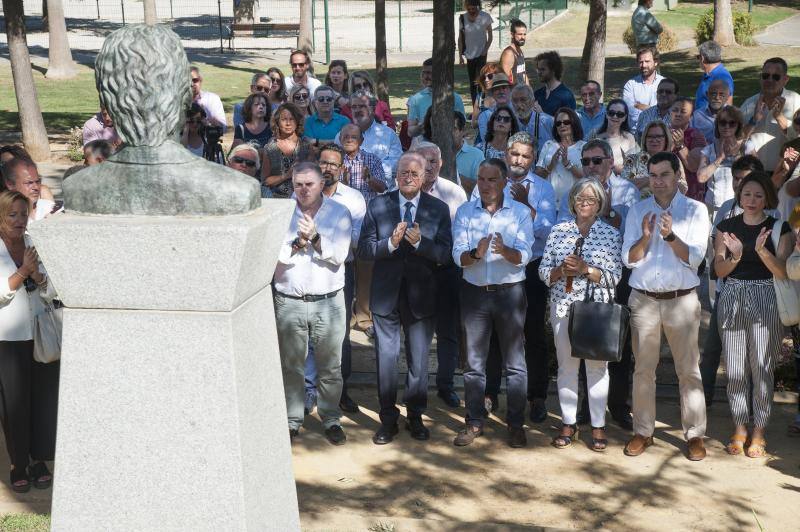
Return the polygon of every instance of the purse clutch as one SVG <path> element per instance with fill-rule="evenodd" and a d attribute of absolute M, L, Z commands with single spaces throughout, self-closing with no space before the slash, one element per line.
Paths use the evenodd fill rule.
<path fill-rule="evenodd" d="M 607 291 L 609 303 L 593 301 L 596 285 L 591 283 L 591 290 L 587 287 L 585 299 L 581 301 L 576 301 L 571 304 L 569 312 L 568 333 L 570 340 L 572 357 L 590 360 L 617 362 L 621 360 L 626 337 L 628 333 L 630 312 L 627 306 L 615 303 L 609 277 L 606 271 L 601 270 L 601 276 L 606 286 L 598 289 Z"/>

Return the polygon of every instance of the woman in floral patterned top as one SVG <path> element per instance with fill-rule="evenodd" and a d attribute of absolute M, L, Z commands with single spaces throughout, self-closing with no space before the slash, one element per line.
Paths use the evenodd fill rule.
<path fill-rule="evenodd" d="M 289 198 L 293 191 L 291 179 L 291 168 L 295 163 L 305 161 L 314 160 L 314 154 L 309 142 L 303 139 L 303 116 L 297 106 L 291 103 L 282 103 L 272 116 L 271 123 L 273 137 L 263 148 L 262 169 L 263 188 L 267 188 L 270 195 L 276 198 Z"/>
<path fill-rule="evenodd" d="M 552 442 L 556 448 L 568 447 L 577 435 L 578 379 L 580 359 L 572 357 L 568 328 L 570 305 L 576 301 L 584 301 L 588 288 L 594 300 L 607 302 L 614 296 L 614 288 L 621 278 L 622 268 L 621 252 L 622 240 L 618 231 L 597 217 L 609 208 L 608 198 L 600 182 L 592 178 L 582 178 L 569 190 L 568 203 L 570 212 L 575 218 L 555 225 L 549 234 L 538 272 L 540 277 L 550 288 L 550 319 L 554 334 L 558 363 L 557 385 L 563 424 L 560 433 Z M 605 434 L 605 414 L 608 396 L 609 378 L 606 361 L 585 360 L 589 403 L 592 425 L 592 450 L 603 451 L 607 445 Z M 596 289 L 590 290 L 590 282 Z"/>

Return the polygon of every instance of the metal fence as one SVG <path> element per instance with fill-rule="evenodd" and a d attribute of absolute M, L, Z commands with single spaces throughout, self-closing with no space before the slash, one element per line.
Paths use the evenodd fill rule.
<path fill-rule="evenodd" d="M 181 38 L 186 49 L 215 49 L 219 51 L 258 49 L 284 49 L 296 47 L 296 27 L 299 23 L 299 0 L 255 0 L 254 13 L 255 31 L 238 31 L 234 21 L 234 8 L 243 0 L 156 0 L 157 15 L 160 23 L 169 25 Z M 313 39 L 317 57 L 321 59 L 327 50 L 328 61 L 331 53 L 374 50 L 375 42 L 374 0 L 313 0 Z M 78 50 L 98 50 L 107 34 L 126 24 L 144 22 L 143 4 L 141 0 L 63 0 L 71 48 Z M 432 49 L 433 0 L 386 0 L 386 45 L 390 51 L 424 52 Z M 551 18 L 567 7 L 567 0 L 510 0 L 489 11 L 495 21 L 496 37 L 494 43 L 498 50 L 508 43 L 507 26 L 512 14 L 534 27 Z M 49 36 L 42 26 L 42 0 L 24 0 L 29 46 L 47 49 Z M 0 51 L 6 46 L 4 20 L 1 16 Z M 457 15 L 461 10 L 461 0 L 455 0 Z"/>

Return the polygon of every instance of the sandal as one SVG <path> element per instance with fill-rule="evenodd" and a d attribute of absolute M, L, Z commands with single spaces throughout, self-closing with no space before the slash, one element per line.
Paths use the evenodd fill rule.
<path fill-rule="evenodd" d="M 595 438 L 593 434 L 591 440 L 592 443 L 590 447 L 592 451 L 601 452 L 606 451 L 608 444 L 607 438 Z M 592 431 L 598 430 L 605 431 L 605 426 L 601 427 L 592 427 Z"/>
<path fill-rule="evenodd" d="M 52 485 L 53 479 L 52 474 L 44 462 L 38 462 L 28 468 L 28 474 L 33 483 L 33 486 L 38 489 L 47 489 Z"/>
<path fill-rule="evenodd" d="M 726 452 L 730 455 L 739 455 L 744 454 L 744 445 L 747 440 L 747 434 L 734 433 L 730 438 L 728 443 L 725 448 Z"/>
<path fill-rule="evenodd" d="M 566 425 L 562 425 L 562 432 L 566 427 L 572 430 L 572 434 L 566 435 L 560 434 L 552 440 L 552 444 L 554 447 L 562 449 L 570 446 L 575 438 L 577 438 L 579 433 L 579 429 L 576 424 L 568 425 L 564 424 Z"/>
<path fill-rule="evenodd" d="M 24 468 L 16 468 L 10 471 L 10 483 L 14 492 L 21 493 L 27 493 L 31 487 L 30 481 Z"/>
<path fill-rule="evenodd" d="M 752 438 L 746 453 L 748 457 L 753 458 L 759 458 L 767 456 L 766 447 L 766 440 L 763 438 Z"/>

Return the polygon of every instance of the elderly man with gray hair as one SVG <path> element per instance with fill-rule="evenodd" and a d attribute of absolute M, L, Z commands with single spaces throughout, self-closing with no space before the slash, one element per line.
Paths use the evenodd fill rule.
<path fill-rule="evenodd" d="M 541 150 L 546 141 L 552 139 L 553 117 L 543 112 L 540 106 L 534 97 L 534 92 L 530 85 L 525 84 L 523 85 L 515 85 L 511 92 L 511 98 L 514 110 L 518 121 L 519 131 L 527 131 L 533 139 L 535 148 L 537 153 Z"/>
<path fill-rule="evenodd" d="M 351 247 L 352 225 L 350 212 L 345 206 L 323 195 L 325 182 L 321 168 L 314 163 L 302 162 L 294 166 L 292 176 L 296 206 L 288 229 L 281 246 L 273 282 L 275 314 L 282 368 L 290 438 L 297 437 L 304 420 L 304 372 L 309 340 L 313 343 L 318 377 L 317 395 L 319 412 L 328 441 L 335 445 L 345 444 L 346 437 L 341 427 L 339 403 L 342 391 L 341 350 L 346 328 L 345 319 L 346 312 L 343 291 L 345 280 L 345 262 Z"/>
<path fill-rule="evenodd" d="M 722 63 L 722 49 L 720 45 L 714 41 L 706 41 L 698 46 L 698 53 L 696 57 L 700 64 L 703 75 L 697 89 L 695 99 L 695 109 L 703 109 L 708 105 L 707 94 L 709 86 L 715 80 L 723 80 L 727 85 L 729 90 L 728 105 L 732 104 L 734 91 L 734 82 L 732 76 Z"/>
<path fill-rule="evenodd" d="M 245 174 L 258 180 L 257 174 L 260 169 L 260 160 L 259 151 L 252 145 L 248 143 L 243 143 L 232 148 L 228 156 L 228 167 Z"/>

